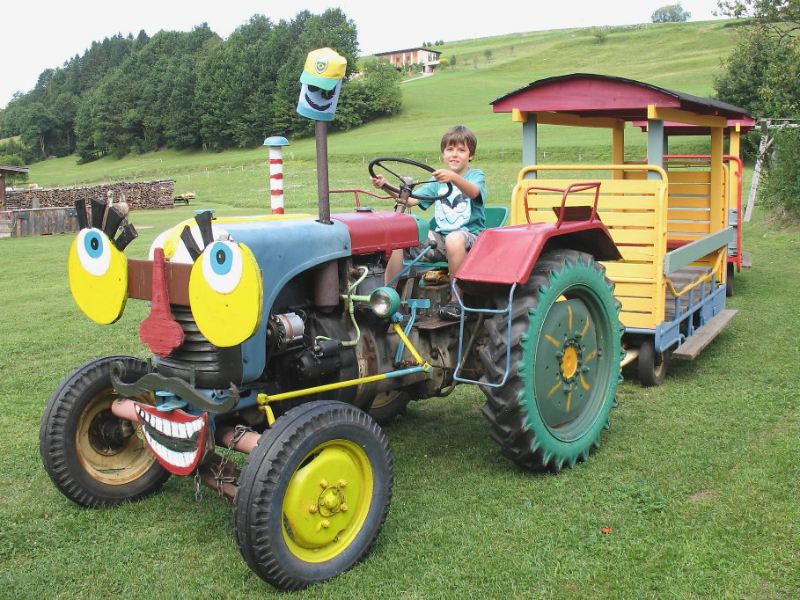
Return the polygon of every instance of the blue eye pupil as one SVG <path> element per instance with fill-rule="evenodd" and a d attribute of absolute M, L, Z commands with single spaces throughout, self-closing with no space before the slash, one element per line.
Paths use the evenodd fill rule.
<path fill-rule="evenodd" d="M 222 275 L 227 274 L 231 269 L 233 258 L 230 249 L 223 244 L 218 244 L 216 251 L 213 256 L 215 257 L 210 263 L 215 274 Z"/>
<path fill-rule="evenodd" d="M 85 240 L 85 248 L 88 255 L 92 258 L 99 258 L 102 254 L 102 243 L 98 234 L 93 232 L 86 235 Z"/>

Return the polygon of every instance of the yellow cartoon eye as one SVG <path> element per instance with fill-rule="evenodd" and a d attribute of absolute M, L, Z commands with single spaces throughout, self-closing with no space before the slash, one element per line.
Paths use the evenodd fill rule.
<path fill-rule="evenodd" d="M 71 293 L 77 305 L 92 320 L 101 324 L 109 324 L 115 322 L 123 312 L 127 300 L 128 282 L 127 259 L 123 253 L 119 251 L 103 231 L 94 227 L 80 230 L 71 247 L 68 259 L 68 274 Z"/>
<path fill-rule="evenodd" d="M 189 281 L 189 296 L 192 313 L 201 332 L 212 344 L 221 347 L 229 347 L 242 343 L 256 332 L 260 324 L 263 300 L 263 294 L 261 272 L 254 256 L 247 246 L 227 241 L 215 241 L 207 246 L 194 264 Z"/>

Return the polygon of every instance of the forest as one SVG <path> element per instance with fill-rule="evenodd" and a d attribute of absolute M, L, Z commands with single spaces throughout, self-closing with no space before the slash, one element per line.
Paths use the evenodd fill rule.
<path fill-rule="evenodd" d="M 319 16 L 303 10 L 291 20 L 274 23 L 264 15 L 255 15 L 224 40 L 203 23 L 188 32 L 160 31 L 149 38 L 146 33 L 118 35 L 95 42 L 82 56 L 75 55 L 60 67 L 43 71 L 32 91 L 16 95 L 0 113 L 0 138 L 5 138 L 0 156 L 17 156 L 23 165 L 76 153 L 82 163 L 109 155 L 118 157 L 165 148 L 219 150 L 253 147 L 263 142 L 266 135 L 303 136 L 313 134 L 313 123 L 295 113 L 300 88 L 299 77 L 309 50 L 329 46 L 347 59 L 346 83 L 342 88 L 334 129 L 348 130 L 376 118 L 393 114 L 400 110 L 399 73 L 386 62 L 371 58 L 358 62 L 357 26 L 339 9 L 329 9 Z"/>

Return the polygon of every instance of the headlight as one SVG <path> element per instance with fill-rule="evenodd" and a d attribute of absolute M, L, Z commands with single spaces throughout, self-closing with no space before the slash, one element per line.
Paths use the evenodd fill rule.
<path fill-rule="evenodd" d="M 383 318 L 389 318 L 399 310 L 400 306 L 400 297 L 396 290 L 390 287 L 379 287 L 374 290 L 370 296 L 370 302 L 371 308 L 376 315 Z"/>

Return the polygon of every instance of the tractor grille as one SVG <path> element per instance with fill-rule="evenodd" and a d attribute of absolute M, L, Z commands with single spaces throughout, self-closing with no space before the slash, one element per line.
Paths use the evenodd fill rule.
<path fill-rule="evenodd" d="M 167 357 L 158 359 L 158 372 L 165 376 L 178 377 L 190 383 L 194 377 L 194 387 L 208 389 L 227 389 L 232 383 L 239 386 L 242 382 L 242 370 L 241 347 L 220 348 L 212 344 L 200 333 L 189 307 L 170 305 L 174 320 L 180 324 L 184 332 L 184 343 Z"/>

